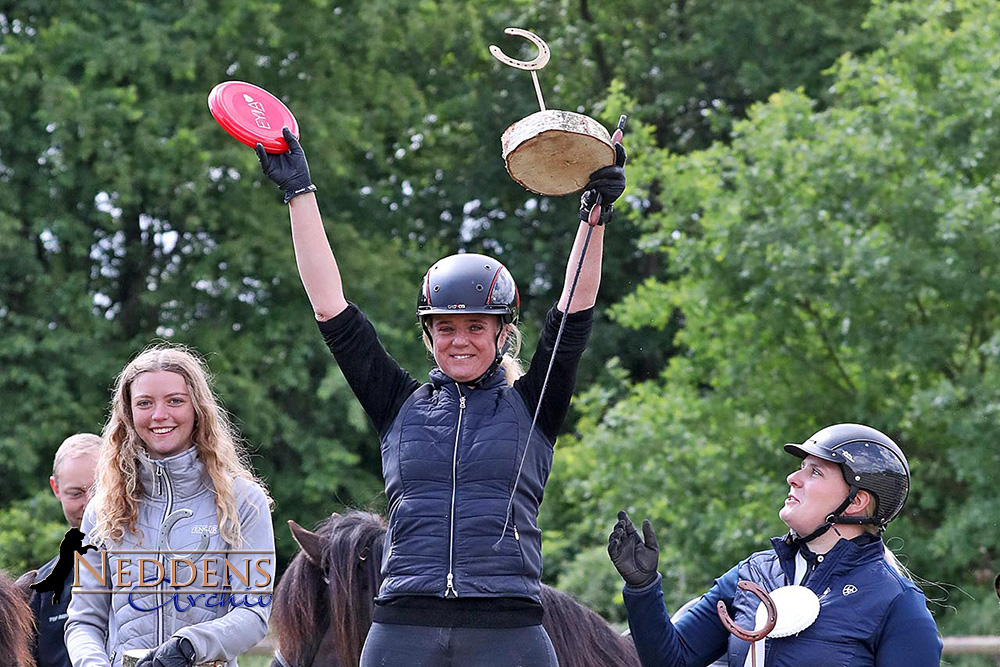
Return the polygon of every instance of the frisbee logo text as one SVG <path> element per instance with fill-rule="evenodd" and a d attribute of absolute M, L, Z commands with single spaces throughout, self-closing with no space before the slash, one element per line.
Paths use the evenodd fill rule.
<path fill-rule="evenodd" d="M 249 95 L 244 93 L 243 98 L 250 109 L 251 114 L 253 115 L 255 124 L 262 129 L 271 129 L 271 126 L 266 119 L 266 113 L 262 104 L 256 101 Z"/>

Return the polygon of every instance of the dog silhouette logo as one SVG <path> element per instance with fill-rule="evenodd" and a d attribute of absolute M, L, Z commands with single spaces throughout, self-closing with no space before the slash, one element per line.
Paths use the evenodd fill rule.
<path fill-rule="evenodd" d="M 58 559 L 52 571 L 42 580 L 31 584 L 30 588 L 39 593 L 52 592 L 52 604 L 57 606 L 60 602 L 65 580 L 73 570 L 75 552 L 84 555 L 91 550 L 97 550 L 96 545 L 83 545 L 84 533 L 76 528 L 70 528 L 65 534 L 60 544 Z"/>

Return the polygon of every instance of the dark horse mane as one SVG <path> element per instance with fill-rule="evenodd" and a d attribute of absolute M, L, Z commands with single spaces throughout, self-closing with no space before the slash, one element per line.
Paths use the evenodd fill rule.
<path fill-rule="evenodd" d="M 372 620 L 373 600 L 381 583 L 380 566 L 386 527 L 385 521 L 379 515 L 358 511 L 352 511 L 342 515 L 334 514 L 320 525 L 314 533 L 319 537 L 319 560 L 301 549 L 289 564 L 275 591 L 270 621 L 277 633 L 279 651 L 289 667 L 308 667 L 316 660 L 321 659 L 322 647 L 315 644 L 317 638 L 329 635 L 329 641 L 324 641 L 332 650 L 336 665 L 356 666 Z"/>
<path fill-rule="evenodd" d="M 353 510 L 341 515 L 335 514 L 326 520 L 312 533 L 291 522 L 292 533 L 303 547 L 290 563 L 276 588 L 270 622 L 277 633 L 278 649 L 287 667 L 357 667 L 363 645 L 372 621 L 373 600 L 381 583 L 380 566 L 386 528 L 385 519 L 375 514 Z M 620 635 L 602 617 L 556 589 L 542 585 L 542 601 L 545 612 L 543 624 L 553 643 L 560 667 L 638 667 L 639 662 L 631 639 Z"/>
<path fill-rule="evenodd" d="M 632 639 L 622 635 L 611 627 L 605 619 L 567 594 L 542 584 L 542 600 L 544 611 L 543 625 L 549 635 L 555 649 L 560 667 L 590 667 L 597 665 L 612 667 L 639 667 L 639 660 Z"/>
<path fill-rule="evenodd" d="M 35 572 L 31 571 L 22 576 L 15 582 L 0 570 L 0 667 L 35 667 L 35 661 L 29 646 L 35 630 L 33 617 L 29 605 L 31 590 L 27 587 L 34 580 Z"/>

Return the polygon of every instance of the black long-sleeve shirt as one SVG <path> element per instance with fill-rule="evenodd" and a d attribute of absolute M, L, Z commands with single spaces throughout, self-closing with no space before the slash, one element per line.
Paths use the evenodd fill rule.
<path fill-rule="evenodd" d="M 406 400 L 421 384 L 402 368 L 382 346 L 374 328 L 359 308 L 352 303 L 346 310 L 329 320 L 318 323 L 321 332 L 350 386 L 382 438 Z M 579 360 L 585 349 L 592 328 L 593 308 L 568 315 L 558 352 L 545 392 L 544 402 L 538 416 L 537 429 L 554 443 L 568 410 L 574 389 Z M 545 374 L 552 356 L 552 350 L 563 314 L 554 307 L 548 311 L 538 347 L 524 376 L 516 380 L 513 386 L 520 394 L 532 415 L 538 406 Z"/>

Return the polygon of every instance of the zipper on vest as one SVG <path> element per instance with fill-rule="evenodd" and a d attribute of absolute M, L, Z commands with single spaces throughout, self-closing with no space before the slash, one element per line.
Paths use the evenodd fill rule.
<path fill-rule="evenodd" d="M 466 399 L 457 383 L 456 388 L 459 395 L 459 411 L 453 453 L 451 506 L 450 520 L 449 555 L 449 565 L 446 583 L 445 597 L 452 595 L 459 597 L 454 585 L 454 577 L 453 573 L 454 563 L 455 514 L 457 487 L 457 459 L 459 442 L 464 411 L 466 407 Z"/>
<path fill-rule="evenodd" d="M 168 517 L 172 511 L 173 498 L 170 480 L 163 466 L 157 466 L 156 471 L 157 486 L 166 491 L 166 505 L 160 529 L 162 531 Z M 158 639 L 158 643 L 161 644 L 166 641 L 165 632 L 164 607 L 166 602 L 164 598 L 165 593 L 157 593 L 157 623 L 156 634 Z M 160 552 L 157 556 L 164 568 L 168 567 L 166 555 Z M 159 588 L 163 589 L 162 582 Z M 142 578 L 142 574 L 140 569 L 140 578 Z"/>

